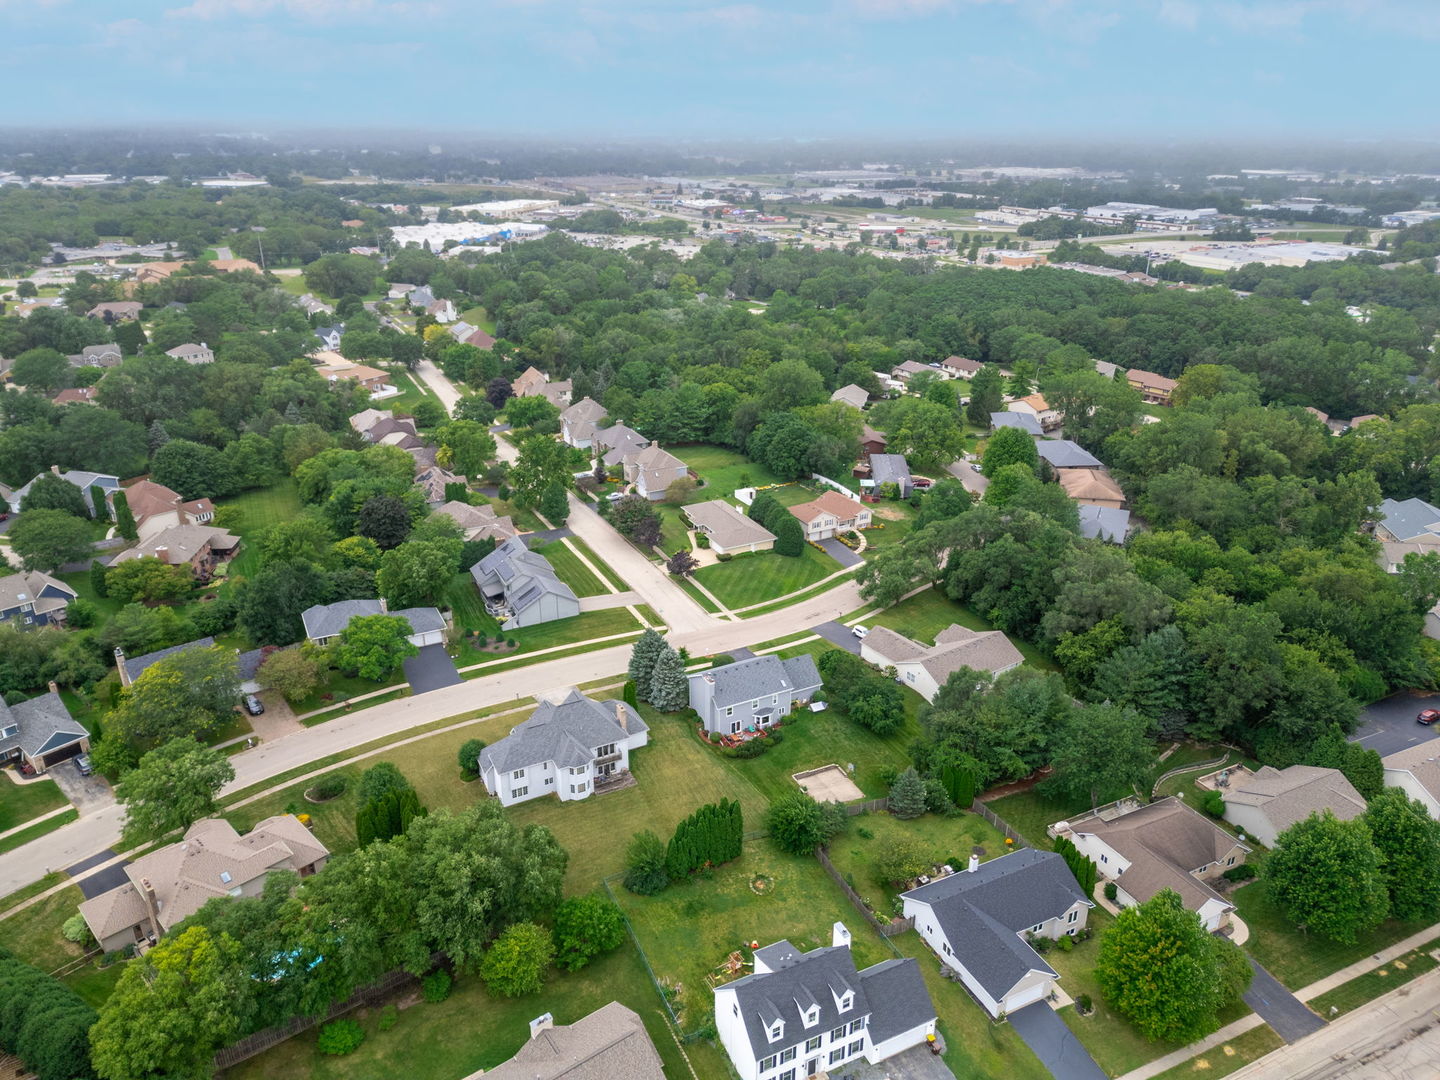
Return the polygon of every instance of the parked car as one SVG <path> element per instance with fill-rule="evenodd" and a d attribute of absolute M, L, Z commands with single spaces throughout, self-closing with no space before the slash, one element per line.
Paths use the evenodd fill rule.
<path fill-rule="evenodd" d="M 1422 725 L 1429 726 L 1440 720 L 1440 709 L 1424 709 L 1417 716 L 1417 722 Z"/>
<path fill-rule="evenodd" d="M 93 763 L 89 753 L 83 753 L 74 758 L 76 771 L 82 776 L 89 776 L 93 774 Z"/>
<path fill-rule="evenodd" d="M 852 635 L 858 639 L 863 639 L 869 634 L 869 629 L 863 625 L 856 625 L 852 627 Z"/>
<path fill-rule="evenodd" d="M 615 492 L 611 492 L 606 495 L 607 500 L 613 503 L 625 498 L 625 492 L 616 491 Z"/>
<path fill-rule="evenodd" d="M 978 473 L 982 471 L 982 465 L 979 463 L 971 463 L 970 468 L 974 471 Z"/>
<path fill-rule="evenodd" d="M 243 700 L 245 710 L 252 716 L 257 716 L 263 714 L 265 710 L 262 702 L 254 694 L 246 694 Z"/>

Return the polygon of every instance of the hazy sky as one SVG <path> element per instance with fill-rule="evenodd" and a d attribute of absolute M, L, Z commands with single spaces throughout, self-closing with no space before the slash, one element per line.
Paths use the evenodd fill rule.
<path fill-rule="evenodd" d="M 1435 78 L 1440 54 L 1440 0 L 790 0 L 752 3 L 693 0 L 123 0 L 0 0 L 0 32 L 14 104 L 8 119 L 34 123 L 178 122 L 453 128 L 524 133 L 738 135 L 1129 133 L 1187 136 L 1316 133 L 1342 138 L 1401 133 L 1428 139 L 1440 135 Z"/>

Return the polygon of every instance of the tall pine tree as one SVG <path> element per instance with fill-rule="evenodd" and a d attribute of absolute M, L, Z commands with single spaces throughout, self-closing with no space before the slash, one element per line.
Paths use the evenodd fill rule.
<path fill-rule="evenodd" d="M 136 521 L 128 504 L 128 499 L 124 490 L 114 492 L 113 505 L 116 528 L 119 535 L 132 542 L 138 538 L 138 529 Z"/>
<path fill-rule="evenodd" d="M 652 629 L 647 629 L 636 642 L 632 650 L 632 655 L 629 666 L 629 679 L 634 682 L 641 700 L 650 700 L 649 691 L 656 660 L 662 650 L 667 647 L 663 637 Z"/>
<path fill-rule="evenodd" d="M 656 708 L 666 712 L 678 711 L 688 704 L 688 684 L 682 660 L 675 650 L 665 645 L 656 657 L 649 685 L 648 700 Z"/>

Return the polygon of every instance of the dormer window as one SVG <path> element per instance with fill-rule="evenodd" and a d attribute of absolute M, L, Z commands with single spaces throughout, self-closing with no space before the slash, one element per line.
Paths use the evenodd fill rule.
<path fill-rule="evenodd" d="M 782 1020 L 776 1019 L 770 1026 L 767 1031 L 767 1037 L 770 1042 L 775 1042 L 783 1038 L 784 1024 Z"/>
<path fill-rule="evenodd" d="M 820 1012 L 818 1005 L 814 1005 L 804 1011 L 802 1016 L 805 1027 L 809 1028 L 818 1025 Z"/>
<path fill-rule="evenodd" d="M 839 998 L 839 1011 L 844 1012 L 849 1011 L 853 1006 L 854 1002 L 853 993 L 848 991 Z"/>

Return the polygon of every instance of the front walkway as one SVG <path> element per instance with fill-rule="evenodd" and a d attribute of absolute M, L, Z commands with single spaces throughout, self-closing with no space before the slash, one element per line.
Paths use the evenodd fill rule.
<path fill-rule="evenodd" d="M 1057 1080 L 1107 1080 L 1106 1074 L 1093 1059 L 1067 1025 L 1049 1005 L 1043 1001 L 1026 1007 L 1008 1016 L 1008 1022 Z"/>

